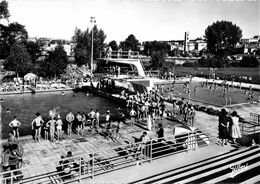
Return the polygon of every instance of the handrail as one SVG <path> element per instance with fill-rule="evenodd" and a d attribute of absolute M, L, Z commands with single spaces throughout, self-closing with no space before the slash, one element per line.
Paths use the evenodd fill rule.
<path fill-rule="evenodd" d="M 97 151 L 95 153 L 91 153 L 92 157 L 87 153 L 72 157 L 59 160 L 56 161 L 61 163 L 56 165 L 56 166 L 64 168 L 69 164 L 67 163 L 61 164 L 63 162 L 67 162 L 70 158 L 71 163 L 76 163 L 78 164 L 69 169 L 70 173 L 68 174 L 64 174 L 64 170 L 60 171 L 48 172 L 28 178 L 24 178 L 20 183 L 29 183 L 36 180 L 41 179 L 48 178 L 52 176 L 58 176 L 62 180 L 71 175 L 75 171 L 74 181 L 80 181 L 85 178 L 92 178 L 96 175 L 102 174 L 114 170 L 119 169 L 123 167 L 128 167 L 134 165 L 138 162 L 142 163 L 145 162 L 150 162 L 154 159 L 156 159 L 173 154 L 178 153 L 192 149 L 196 149 L 198 147 L 207 145 L 203 137 L 198 141 L 198 136 L 206 134 L 196 131 L 189 133 L 183 133 L 183 134 L 164 137 L 166 141 L 160 142 L 156 139 L 152 139 L 145 144 L 140 142 L 128 144 L 129 145 L 113 147 L 112 149 L 117 151 L 117 156 L 106 158 L 102 156 L 104 152 L 111 151 L 111 148 Z M 27 172 L 28 167 L 0 173 L 5 182 L 6 181 L 11 180 L 11 184 L 14 180 L 14 173 L 18 173 Z M 45 166 L 54 162 L 45 163 L 31 166 L 30 169 L 39 167 L 44 165 Z M 133 157 L 132 160 L 129 160 L 130 157 Z M 174 144 L 169 144 L 169 141 L 173 143 Z M 183 147 L 184 144 L 187 147 Z M 108 166 L 110 168 L 108 171 Z"/>
<path fill-rule="evenodd" d="M 257 126 L 260 126 L 260 114 L 254 113 L 251 112 L 250 115 L 250 123 L 257 123 Z"/>
<path fill-rule="evenodd" d="M 111 51 L 104 51 L 100 53 L 100 57 L 103 58 L 111 58 L 126 59 L 126 58 L 129 59 L 140 59 L 139 52 L 137 51 L 130 51 L 132 50 L 126 51 L 120 51 L 122 50 L 115 51 L 109 50 Z"/>

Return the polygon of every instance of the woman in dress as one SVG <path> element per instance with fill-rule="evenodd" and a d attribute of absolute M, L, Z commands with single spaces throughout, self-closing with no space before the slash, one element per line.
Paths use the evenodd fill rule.
<path fill-rule="evenodd" d="M 228 128 L 229 126 L 227 113 L 225 109 L 221 109 L 221 112 L 219 116 L 219 137 L 222 141 L 222 145 L 225 145 L 223 144 L 227 145 L 228 133 Z"/>
<path fill-rule="evenodd" d="M 230 135 L 233 140 L 233 143 L 236 143 L 236 139 L 239 138 L 241 138 L 242 137 L 241 132 L 239 126 L 239 118 L 236 111 L 235 110 L 232 114 L 231 118 L 232 122 Z"/>

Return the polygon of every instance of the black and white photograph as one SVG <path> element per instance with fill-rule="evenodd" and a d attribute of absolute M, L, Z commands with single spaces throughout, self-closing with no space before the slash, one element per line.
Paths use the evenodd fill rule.
<path fill-rule="evenodd" d="M 9 184 L 154 184 L 194 183 L 249 184 L 260 183 L 260 1 L 256 0 L 0 0 L 0 156 L 0 183 Z"/>

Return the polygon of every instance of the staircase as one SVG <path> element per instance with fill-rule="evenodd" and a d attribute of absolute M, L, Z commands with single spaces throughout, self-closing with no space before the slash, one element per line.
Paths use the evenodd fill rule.
<path fill-rule="evenodd" d="M 259 145 L 235 150 L 221 155 L 207 159 L 194 163 L 172 170 L 167 171 L 159 174 L 148 177 L 138 181 L 132 183 L 161 183 L 170 183 L 168 184 L 177 183 L 255 183 L 260 180 L 260 149 Z"/>

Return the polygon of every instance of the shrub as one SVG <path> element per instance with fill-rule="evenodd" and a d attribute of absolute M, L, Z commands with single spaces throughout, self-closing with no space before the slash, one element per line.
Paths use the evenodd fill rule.
<path fill-rule="evenodd" d="M 257 67 L 259 63 L 258 62 L 258 61 L 256 57 L 251 55 L 252 56 L 244 56 L 240 62 L 240 66 L 243 67 Z"/>
<path fill-rule="evenodd" d="M 194 105 L 194 109 L 197 110 L 199 110 L 200 105 L 199 107 L 199 105 Z"/>
<path fill-rule="evenodd" d="M 208 108 L 207 111 L 208 114 L 214 114 L 215 112 L 213 108 Z"/>
<path fill-rule="evenodd" d="M 198 110 L 202 111 L 206 111 L 206 107 L 204 106 L 202 106 L 198 108 L 200 109 Z"/>

